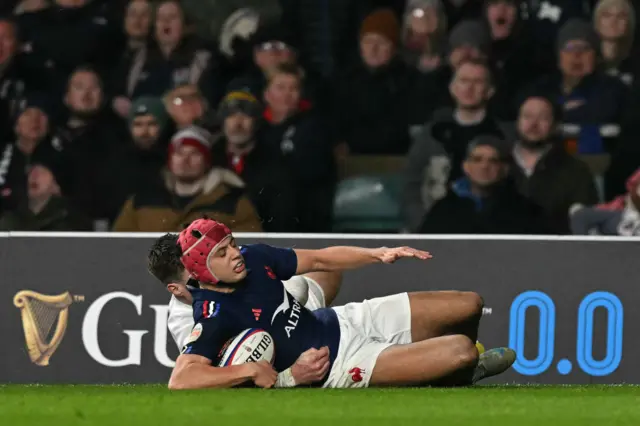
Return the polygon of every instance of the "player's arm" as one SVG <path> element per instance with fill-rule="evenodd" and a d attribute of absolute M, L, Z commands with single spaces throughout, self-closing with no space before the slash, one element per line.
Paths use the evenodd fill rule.
<path fill-rule="evenodd" d="M 238 365 L 223 367 L 213 367 L 211 360 L 201 355 L 187 354 L 182 354 L 177 358 L 176 363 L 169 382 L 169 389 L 176 390 L 213 388 L 230 388 L 257 378 L 256 363 L 249 363 Z"/>
<path fill-rule="evenodd" d="M 297 259 L 296 275 L 314 272 L 320 272 L 324 271 L 328 272 L 354 269 L 373 264 L 382 263 L 393 263 L 398 259 L 404 257 L 412 257 L 424 260 L 431 258 L 430 253 L 408 247 L 388 248 L 384 247 L 380 248 L 367 248 L 348 246 L 335 246 L 327 248 L 316 250 L 294 249 Z"/>

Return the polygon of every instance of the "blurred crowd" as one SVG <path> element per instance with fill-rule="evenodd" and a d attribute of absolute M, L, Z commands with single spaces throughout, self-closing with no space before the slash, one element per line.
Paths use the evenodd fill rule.
<path fill-rule="evenodd" d="M 0 20 L 0 231 L 54 231 L 170 232 L 203 215 L 221 220 L 238 232 L 303 232 L 362 231 L 435 233 L 640 235 L 640 108 L 640 45 L 635 27 L 640 8 L 625 0 L 271 0 L 278 13 L 267 16 L 248 3 L 220 19 L 222 25 L 212 30 L 212 0 L 193 2 L 173 0 L 24 0 L 2 2 Z M 371 165 L 355 174 L 344 171 L 357 160 Z M 357 205 L 348 225 L 337 226 Z"/>

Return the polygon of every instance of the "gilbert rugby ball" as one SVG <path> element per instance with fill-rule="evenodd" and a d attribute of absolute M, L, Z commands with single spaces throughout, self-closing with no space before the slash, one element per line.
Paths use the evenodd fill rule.
<path fill-rule="evenodd" d="M 273 363 L 275 356 L 275 347 L 273 339 L 270 334 L 265 331 L 260 329 L 251 328 L 245 330 L 232 339 L 228 341 L 222 351 L 222 355 L 219 364 L 220 367 L 243 364 L 249 362 L 257 362 L 263 360 Z"/>

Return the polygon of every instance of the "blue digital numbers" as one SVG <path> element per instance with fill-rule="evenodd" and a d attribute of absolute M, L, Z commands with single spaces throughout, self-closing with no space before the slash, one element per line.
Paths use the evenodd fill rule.
<path fill-rule="evenodd" d="M 540 374 L 547 370 L 553 361 L 555 336 L 555 305 L 552 299 L 544 293 L 536 291 L 521 293 L 513 302 L 510 311 L 510 329 L 509 346 L 519 354 L 513 367 L 518 373 L 531 376 Z M 532 360 L 524 358 L 526 312 L 529 307 L 535 307 L 539 312 L 539 332 L 537 356 Z"/>
<path fill-rule="evenodd" d="M 623 306 L 618 297 L 611 293 L 605 292 L 595 292 L 584 298 L 579 307 L 577 334 L 577 361 L 581 369 L 586 373 L 592 376 L 605 376 L 610 374 L 618 368 L 622 358 L 623 332 Z M 606 356 L 601 360 L 594 360 L 593 355 L 593 334 L 594 310 L 600 307 L 606 309 L 607 315 Z"/>
<path fill-rule="evenodd" d="M 622 359 L 623 341 L 623 323 L 624 313 L 622 303 L 616 295 L 608 292 L 596 292 L 588 295 L 581 301 L 578 311 L 576 346 L 576 361 L 583 372 L 591 376 L 607 376 L 617 369 Z M 553 362 L 556 324 L 556 308 L 552 299 L 545 293 L 538 291 L 528 291 L 517 296 L 511 305 L 510 314 L 509 344 L 517 353 L 518 357 L 513 367 L 520 374 L 530 376 L 542 374 L 548 370 Z M 607 310 L 606 356 L 600 360 L 594 359 L 593 352 L 594 312 L 598 307 Z M 525 349 L 526 314 L 529 308 L 535 308 L 538 314 L 539 322 L 538 346 L 535 358 L 529 359 L 524 357 Z M 558 366 L 559 374 L 569 374 L 571 370 L 571 362 L 563 358 Z"/>

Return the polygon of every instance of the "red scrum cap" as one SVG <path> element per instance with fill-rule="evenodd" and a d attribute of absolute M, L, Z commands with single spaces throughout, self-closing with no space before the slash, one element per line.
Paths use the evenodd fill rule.
<path fill-rule="evenodd" d="M 209 258 L 223 241 L 231 237 L 231 231 L 225 224 L 209 219 L 197 219 L 191 223 L 188 227 L 179 234 L 178 241 L 182 251 L 181 261 L 186 269 L 194 279 L 204 283 L 215 284 L 219 281 L 209 267 Z"/>

